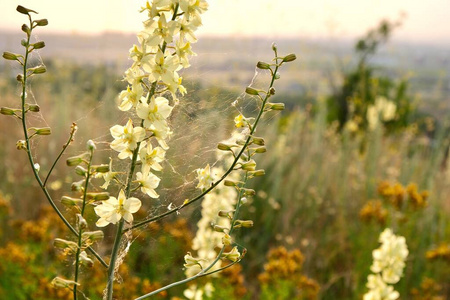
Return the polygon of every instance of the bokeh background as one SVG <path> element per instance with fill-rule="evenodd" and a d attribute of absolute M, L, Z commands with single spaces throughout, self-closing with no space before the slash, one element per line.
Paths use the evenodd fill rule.
<path fill-rule="evenodd" d="M 152 212 L 161 211 L 171 203 L 178 204 L 195 194 L 195 168 L 217 163 L 214 146 L 232 133 L 236 111 L 231 106 L 252 80 L 262 85 L 268 74 L 254 70 L 257 60 L 269 61 L 272 57 L 271 43 L 276 41 L 280 54 L 296 53 L 298 59 L 282 70 L 274 102 L 286 103 L 285 112 L 269 115 L 258 134 L 266 138 L 268 152 L 259 158 L 258 166 L 266 170 L 266 176 L 251 182 L 257 194 L 244 209 L 242 219 L 253 219 L 255 226 L 238 233 L 237 240 L 249 250 L 241 264 L 210 280 L 215 289 L 212 299 L 362 299 L 374 249 L 378 247 L 378 235 L 386 226 L 405 237 L 410 252 L 403 278 L 395 287 L 404 299 L 450 299 L 450 165 L 449 158 L 450 132 L 450 5 L 447 0 L 419 1 L 312 1 L 218 0 L 211 3 L 198 34 L 199 42 L 192 47 L 198 55 L 191 60 L 192 67 L 182 73 L 188 93 L 181 101 L 171 121 L 175 132 L 158 201 L 145 205 Z M 49 26 L 36 30 L 36 40 L 44 40 L 47 46 L 32 57 L 34 62 L 44 62 L 48 73 L 31 81 L 32 92 L 29 96 L 43 108 L 30 122 L 35 126 L 52 126 L 53 135 L 34 141 L 33 150 L 43 172 L 47 171 L 67 138 L 72 122 L 78 123 L 79 133 L 64 158 L 81 153 L 88 138 L 98 142 L 98 162 L 108 162 L 109 127 L 128 118 L 116 108 L 118 93 L 126 86 L 120 79 L 130 62 L 126 57 L 144 18 L 137 13 L 142 3 L 126 1 L 80 1 L 75 2 L 21 1 L 21 5 L 37 10 L 40 16 L 49 20 Z M 20 122 L 2 115 L 0 121 L 0 299 L 70 299 L 70 293 L 50 287 L 50 280 L 58 274 L 70 275 L 72 262 L 53 248 L 53 238 L 71 236 L 51 210 L 34 182 L 24 154 L 16 150 L 15 143 L 21 137 Z M 123 284 L 116 284 L 118 299 L 129 299 L 184 277 L 183 256 L 190 250 L 201 214 L 201 205 L 196 205 L 181 214 L 151 225 L 136 234 L 128 257 L 121 267 Z M 21 52 L 21 25 L 26 19 L 15 11 L 16 1 L 1 1 L 0 51 Z M 20 90 L 15 78 L 21 69 L 3 59 L 0 63 L 0 106 L 18 107 Z M 70 184 L 78 179 L 73 170 L 62 163 L 57 166 L 49 187 L 55 199 L 70 193 Z M 88 287 L 85 291 L 91 299 L 100 299 L 105 280 L 104 271 L 99 264 L 81 274 Z M 184 287 L 178 287 L 159 296 L 170 299 L 183 298 Z M 106 256 L 114 233 L 108 228 L 104 244 L 96 248 Z M 396 109 L 389 114 L 383 104 L 392 103 Z M 368 111 L 378 111 L 376 125 Z M 248 104 L 246 111 L 250 116 L 255 108 Z"/>

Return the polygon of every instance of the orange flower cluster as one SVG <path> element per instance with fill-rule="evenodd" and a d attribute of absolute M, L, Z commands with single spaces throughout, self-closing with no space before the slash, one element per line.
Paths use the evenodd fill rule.
<path fill-rule="evenodd" d="M 275 285 L 280 280 L 286 280 L 295 283 L 297 299 L 316 299 L 320 288 L 317 282 L 301 274 L 304 257 L 300 250 L 296 249 L 289 252 L 285 247 L 278 247 L 270 251 L 267 257 L 268 261 L 264 266 L 264 273 L 260 274 L 258 278 L 263 285 Z"/>
<path fill-rule="evenodd" d="M 450 247 L 448 244 L 444 243 L 433 249 L 426 252 L 426 258 L 430 260 L 442 259 L 450 263 Z"/>
<path fill-rule="evenodd" d="M 429 192 L 425 190 L 419 192 L 416 183 L 411 183 L 405 187 L 399 183 L 391 184 L 385 180 L 379 183 L 377 190 L 379 195 L 390 205 L 396 210 L 399 211 L 403 209 L 411 208 L 416 211 L 425 208 L 428 204 L 427 200 L 429 196 Z M 389 211 L 386 206 L 383 205 L 383 201 L 378 199 L 374 199 L 367 202 L 361 209 L 359 213 L 360 218 L 365 222 L 369 222 L 373 220 L 379 224 L 384 226 L 389 216 Z M 406 216 L 402 215 L 399 215 L 401 221 L 407 221 Z"/>
<path fill-rule="evenodd" d="M 443 300 L 447 299 L 443 296 L 437 294 L 441 293 L 442 287 L 432 279 L 430 278 L 426 278 L 424 279 L 423 279 L 419 289 L 418 288 L 414 288 L 411 290 L 412 300 Z"/>
<path fill-rule="evenodd" d="M 429 196 L 429 192 L 425 190 L 420 192 L 419 193 L 418 188 L 415 183 L 411 183 L 405 187 L 398 183 L 392 185 L 386 181 L 382 181 L 378 186 L 378 191 L 379 195 L 390 201 L 390 202 L 398 211 L 405 205 L 411 205 L 413 209 L 418 209 L 425 208 L 428 204 L 427 199 Z"/>
<path fill-rule="evenodd" d="M 383 207 L 382 202 L 383 201 L 377 200 L 369 200 L 364 206 L 361 210 L 360 209 L 359 215 L 361 219 L 367 222 L 370 222 L 371 220 L 375 220 L 378 224 L 383 225 L 385 225 L 388 214 L 388 211 Z"/>

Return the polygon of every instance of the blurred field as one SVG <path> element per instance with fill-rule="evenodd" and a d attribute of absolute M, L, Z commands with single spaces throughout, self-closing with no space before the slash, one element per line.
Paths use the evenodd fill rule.
<path fill-rule="evenodd" d="M 296 52 L 299 60 L 284 73 L 277 89 L 277 101 L 286 102 L 289 109 L 281 114 L 271 116 L 258 133 L 266 139 L 268 152 L 259 158 L 258 165 L 266 170 L 266 176 L 252 182 L 257 195 L 244 210 L 242 219 L 253 219 L 255 226 L 238 234 L 238 241 L 249 250 L 241 265 L 212 280 L 216 290 L 212 299 L 361 299 L 372 260 L 372 250 L 378 247 L 378 235 L 386 226 L 405 237 L 410 251 L 404 278 L 395 287 L 405 299 L 450 299 L 450 169 L 449 148 L 450 84 L 448 70 L 450 62 L 442 49 L 426 46 L 412 51 L 407 46 L 386 47 L 374 59 L 394 81 L 410 75 L 411 92 L 420 116 L 425 117 L 427 128 L 413 120 L 407 126 L 392 132 L 381 126 L 374 130 L 339 130 L 337 122 L 329 122 L 325 97 L 343 82 L 335 57 L 352 66 L 353 58 L 349 41 L 334 49 L 321 42 L 305 43 L 289 40 L 278 43 L 282 53 Z M 64 158 L 81 152 L 90 137 L 99 143 L 99 162 L 108 162 L 109 127 L 125 117 L 116 108 L 117 95 L 124 86 L 120 79 L 127 63 L 123 58 L 134 39 L 112 35 L 93 45 L 92 37 L 78 37 L 68 44 L 61 42 L 63 37 L 51 36 L 41 54 L 49 73 L 32 81 L 30 97 L 40 103 L 44 119 L 39 116 L 32 120 L 33 126 L 48 125 L 53 128 L 53 135 L 35 141 L 33 148 L 43 171 L 47 170 L 66 139 L 72 122 L 77 121 L 80 129 L 74 143 Z M 185 76 L 189 93 L 171 119 L 175 130 L 161 192 L 163 200 L 146 205 L 153 211 L 164 209 L 172 200 L 178 204 L 194 193 L 194 169 L 214 161 L 214 144 L 228 136 L 232 129 L 235 111 L 229 108 L 253 77 L 255 61 L 267 59 L 271 42 L 262 40 L 233 41 L 205 39 L 196 48 L 199 55 Z M 21 135 L 19 121 L 0 115 L 0 250 L 0 299 L 70 299 L 70 295 L 48 286 L 55 274 L 70 275 L 71 263 L 52 247 L 53 238 L 71 236 L 47 205 L 33 181 L 24 155 L 14 148 Z M 137 233 L 128 257 L 121 268 L 123 284 L 115 286 L 119 299 L 130 299 L 183 277 L 183 256 L 190 248 L 200 214 L 198 205 L 176 218 L 168 218 Z M 17 106 L 19 90 L 15 78 L 17 71 L 3 61 L 0 65 L 0 106 Z M 71 184 L 76 178 L 73 171 L 62 163 L 57 166 L 49 186 L 55 199 L 69 193 Z M 105 275 L 99 264 L 82 275 L 90 299 L 100 299 Z M 1 51 L 18 43 L 13 34 L 2 36 Z M 178 287 L 163 294 L 160 298 L 181 297 L 185 287 Z M 112 233 L 106 230 L 106 244 L 112 243 Z M 107 245 L 97 249 L 106 255 Z"/>

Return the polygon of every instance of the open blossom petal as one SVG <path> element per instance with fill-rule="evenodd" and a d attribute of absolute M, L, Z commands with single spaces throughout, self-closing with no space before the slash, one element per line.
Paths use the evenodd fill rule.
<path fill-rule="evenodd" d="M 196 170 L 199 183 L 198 182 L 197 188 L 198 188 L 202 189 L 209 188 L 214 181 L 211 175 L 209 163 L 204 169 L 200 169 L 202 168 Z"/>
<path fill-rule="evenodd" d="M 137 113 L 140 118 L 144 120 L 144 126 L 149 129 L 152 125 L 156 128 L 160 130 L 167 126 L 166 120 L 169 116 L 173 108 L 169 104 L 168 98 L 160 97 L 152 97 L 149 104 L 144 102 L 137 105 Z"/>
<path fill-rule="evenodd" d="M 145 173 L 137 172 L 136 174 L 136 178 L 137 178 L 135 182 L 137 182 L 141 184 L 141 191 L 146 194 L 153 198 L 158 198 L 159 196 L 155 191 L 159 184 L 160 180 L 157 176 L 150 172 L 149 173 Z"/>
<path fill-rule="evenodd" d="M 148 143 L 145 147 L 145 143 L 141 149 L 140 149 L 139 153 L 139 157 L 142 162 L 142 173 L 146 173 L 150 171 L 150 169 L 152 169 L 156 171 L 161 171 L 163 167 L 159 164 L 165 159 L 165 152 L 161 147 L 157 147 L 153 148 L 151 143 Z"/>
<path fill-rule="evenodd" d="M 133 218 L 132 214 L 138 211 L 141 206 L 141 202 L 139 199 L 132 197 L 127 199 L 123 190 L 121 190 L 119 194 L 118 198 L 112 197 L 105 201 L 102 201 L 102 203 L 94 208 L 95 213 L 101 218 L 96 222 L 97 227 L 102 227 L 106 226 L 110 223 L 115 224 L 123 218 L 128 222 L 132 222 Z"/>
<path fill-rule="evenodd" d="M 115 140 L 110 144 L 112 149 L 119 152 L 119 158 L 124 159 L 132 156 L 132 151 L 137 147 L 137 143 L 142 141 L 145 136 L 145 130 L 140 127 L 133 127 L 132 121 L 130 119 L 125 126 L 115 125 L 110 130 L 111 134 Z"/>

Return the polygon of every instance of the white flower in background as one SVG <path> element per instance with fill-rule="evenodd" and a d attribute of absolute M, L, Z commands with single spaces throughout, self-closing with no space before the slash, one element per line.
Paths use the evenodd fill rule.
<path fill-rule="evenodd" d="M 197 174 L 197 178 L 199 182 L 196 188 L 205 189 L 209 188 L 214 181 L 213 177 L 212 179 L 209 163 L 204 169 L 200 168 L 196 170 Z"/>
<path fill-rule="evenodd" d="M 367 286 L 369 288 L 369 292 L 364 295 L 364 300 L 381 300 L 398 299 L 400 295 L 393 288 L 390 284 L 394 284 L 398 282 L 403 274 L 403 270 L 405 266 L 405 261 L 408 255 L 408 251 L 405 238 L 394 234 L 391 229 L 387 228 L 380 235 L 379 241 L 381 244 L 380 248 L 374 250 L 372 254 L 374 260 L 370 270 L 376 274 L 374 275 L 369 275 Z"/>
<path fill-rule="evenodd" d="M 368 275 L 368 282 L 366 286 L 370 289 L 369 292 L 364 295 L 363 300 L 394 300 L 399 298 L 400 294 L 391 286 L 386 284 L 383 280 L 380 275 Z"/>
<path fill-rule="evenodd" d="M 120 190 L 118 198 L 112 197 L 105 201 L 102 201 L 102 203 L 94 208 L 95 212 L 100 218 L 95 224 L 99 227 L 105 227 L 110 223 L 115 224 L 123 218 L 126 221 L 130 223 L 134 220 L 132 214 L 138 211 L 141 206 L 141 202 L 139 199 L 132 197 L 127 199 L 123 190 Z"/>
<path fill-rule="evenodd" d="M 369 125 L 369 129 L 373 130 L 379 125 L 380 121 L 390 121 L 395 119 L 396 113 L 396 106 L 394 102 L 387 100 L 384 96 L 380 96 L 376 98 L 374 105 L 370 105 L 367 109 L 366 117 Z"/>
<path fill-rule="evenodd" d="M 118 156 L 120 159 L 131 158 L 133 154 L 133 150 L 137 147 L 137 143 L 142 141 L 145 136 L 145 130 L 140 127 L 133 127 L 132 121 L 130 118 L 125 126 L 116 125 L 111 128 L 110 129 L 111 134 L 115 140 L 110 145 L 113 150 L 120 152 Z"/>
<path fill-rule="evenodd" d="M 152 97 L 149 104 L 145 103 L 139 103 L 137 106 L 137 114 L 140 118 L 144 120 L 144 127 L 149 128 L 153 125 L 157 130 L 165 129 L 168 125 L 166 120 L 169 116 L 173 108 L 169 105 L 169 101 L 163 97 Z"/>
<path fill-rule="evenodd" d="M 373 263 L 370 270 L 375 273 L 381 273 L 383 280 L 388 283 L 393 284 L 398 282 L 403 274 L 403 270 L 405 266 L 405 261 L 408 255 L 408 251 L 405 238 L 394 235 L 390 229 L 385 229 L 381 235 L 379 240 L 382 244 L 381 247 L 373 251 Z"/>
<path fill-rule="evenodd" d="M 192 300 L 204 300 L 203 295 L 204 295 L 210 299 L 213 295 L 214 290 L 215 290 L 212 284 L 208 282 L 207 284 L 206 284 L 200 288 L 195 284 L 189 286 L 189 288 L 183 293 L 186 298 Z"/>
<path fill-rule="evenodd" d="M 160 180 L 157 176 L 150 172 L 146 173 L 137 172 L 136 174 L 136 178 L 135 182 L 138 182 L 141 186 L 141 191 L 146 194 L 152 198 L 158 198 L 159 196 L 155 191 L 159 184 Z"/>
<path fill-rule="evenodd" d="M 139 152 L 139 157 L 142 163 L 142 172 L 145 173 L 150 172 L 151 168 L 152 169 L 156 171 L 161 171 L 163 167 L 159 164 L 165 159 L 165 152 L 161 147 L 157 147 L 153 148 L 151 143 L 147 143 L 147 145 L 144 141 L 141 145 L 141 148 Z"/>

